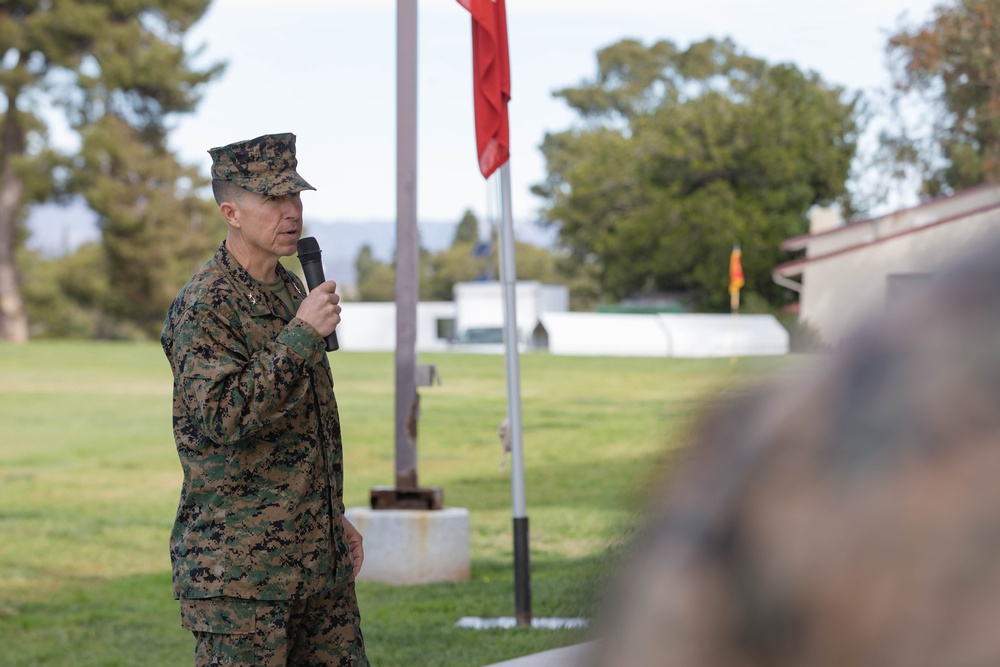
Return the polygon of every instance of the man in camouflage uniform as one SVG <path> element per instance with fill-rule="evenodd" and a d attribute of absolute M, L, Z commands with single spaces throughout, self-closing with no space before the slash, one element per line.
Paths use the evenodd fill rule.
<path fill-rule="evenodd" d="M 174 597 L 180 599 L 182 625 L 196 635 L 196 665 L 311 666 L 316 665 L 367 666 L 354 583 L 363 559 L 362 538 L 344 516 L 341 430 L 324 338 L 339 324 L 341 308 L 334 281 L 327 281 L 307 294 L 298 278 L 283 268 L 278 259 L 295 253 L 302 228 L 301 190 L 314 189 L 296 171 L 294 134 L 268 135 L 211 150 L 213 190 L 229 229 L 215 256 L 181 289 L 166 318 L 161 342 L 174 374 L 173 420 L 175 439 L 184 477 L 176 519 L 170 540 Z"/>
<path fill-rule="evenodd" d="M 705 416 L 693 442 L 661 490 L 650 519 L 617 573 L 590 665 L 594 667 L 894 667 L 1000 665 L 1000 419 L 1000 246 L 995 244 L 927 283 L 919 293 L 896 303 L 837 350 L 809 364 L 802 375 L 751 388 Z"/>

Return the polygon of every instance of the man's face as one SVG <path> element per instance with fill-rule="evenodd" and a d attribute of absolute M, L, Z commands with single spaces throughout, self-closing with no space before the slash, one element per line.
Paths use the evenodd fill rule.
<path fill-rule="evenodd" d="M 302 204 L 300 194 L 277 196 L 269 196 L 247 191 L 239 203 L 238 220 L 248 250 L 257 258 L 273 257 L 276 262 L 279 257 L 295 254 L 302 229 Z"/>

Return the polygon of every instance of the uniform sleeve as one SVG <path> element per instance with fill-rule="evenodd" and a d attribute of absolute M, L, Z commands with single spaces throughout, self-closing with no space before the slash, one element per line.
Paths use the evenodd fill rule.
<path fill-rule="evenodd" d="M 181 317 L 174 329 L 173 362 L 177 372 L 177 385 L 183 405 L 192 422 L 207 438 L 219 444 L 230 444 L 255 435 L 301 401 L 312 400 L 312 393 L 303 389 L 303 376 L 325 356 L 325 342 L 313 328 L 300 319 L 294 318 L 277 337 L 256 353 L 251 353 L 223 315 L 203 304 L 196 304 Z"/>

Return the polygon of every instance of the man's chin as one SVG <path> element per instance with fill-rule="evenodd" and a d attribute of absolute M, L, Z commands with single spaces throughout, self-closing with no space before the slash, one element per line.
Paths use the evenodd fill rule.
<path fill-rule="evenodd" d="M 294 235 L 282 235 L 286 238 L 282 239 L 278 247 L 279 251 L 282 256 L 291 256 L 297 254 L 297 244 L 301 234 L 296 234 Z"/>

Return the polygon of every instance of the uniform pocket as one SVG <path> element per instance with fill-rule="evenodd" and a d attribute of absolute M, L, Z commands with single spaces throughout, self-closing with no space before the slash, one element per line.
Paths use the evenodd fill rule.
<path fill-rule="evenodd" d="M 194 632 L 205 632 L 215 634 L 246 634 L 253 633 L 257 626 L 256 612 L 257 602 L 225 597 L 215 597 L 202 599 L 184 599 L 180 600 L 181 620 L 181 627 Z"/>

